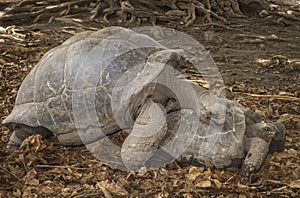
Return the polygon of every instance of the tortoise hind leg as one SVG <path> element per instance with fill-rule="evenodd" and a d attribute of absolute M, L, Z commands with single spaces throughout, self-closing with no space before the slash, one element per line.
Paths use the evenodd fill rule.
<path fill-rule="evenodd" d="M 12 135 L 11 135 L 7 145 L 7 148 L 18 148 L 25 139 L 30 136 L 36 134 L 40 134 L 44 139 L 47 138 L 54 137 L 52 132 L 47 129 L 43 127 L 33 127 L 25 125 L 17 125 L 14 129 Z"/>

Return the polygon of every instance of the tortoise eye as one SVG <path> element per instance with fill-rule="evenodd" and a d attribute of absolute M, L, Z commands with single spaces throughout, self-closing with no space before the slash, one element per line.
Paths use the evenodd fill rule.
<path fill-rule="evenodd" d="M 270 131 L 271 130 L 270 127 L 265 127 L 264 130 L 266 132 Z"/>

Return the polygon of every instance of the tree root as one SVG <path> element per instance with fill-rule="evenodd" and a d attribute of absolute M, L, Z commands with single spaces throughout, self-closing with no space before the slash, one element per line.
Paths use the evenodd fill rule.
<path fill-rule="evenodd" d="M 28 0 L 24 0 L 19 3 L 6 11 L 5 16 L 0 18 L 0 24 L 12 24 L 16 25 L 21 24 L 44 22 L 44 21 L 48 22 L 52 17 L 59 17 L 64 16 L 78 12 L 82 12 L 83 9 L 88 10 L 83 7 L 95 0 L 81 0 L 65 1 L 67 2 L 57 0 L 49 2 L 47 1 Z"/>
<path fill-rule="evenodd" d="M 43 0 L 24 0 L 9 9 L 5 9 L 5 15 L 0 17 L 0 25 L 11 25 L 39 23 L 51 22 L 53 19 L 74 16 L 78 14 L 79 19 L 92 20 L 110 25 L 115 24 L 134 25 L 138 25 L 145 22 L 155 25 L 159 22 L 162 23 L 174 23 L 189 26 L 195 22 L 199 18 L 206 23 L 211 23 L 216 20 L 226 24 L 228 17 L 235 17 L 242 18 L 246 17 L 241 10 L 241 6 L 247 6 L 254 3 L 260 6 L 260 9 L 267 10 L 268 14 L 273 14 L 287 19 L 300 21 L 299 15 L 299 9 L 294 10 L 287 12 L 275 12 L 266 0 L 150 0 L 152 1 L 144 0 L 74 0 L 70 1 L 64 0 L 60 1 L 56 0 L 47 1 Z"/>

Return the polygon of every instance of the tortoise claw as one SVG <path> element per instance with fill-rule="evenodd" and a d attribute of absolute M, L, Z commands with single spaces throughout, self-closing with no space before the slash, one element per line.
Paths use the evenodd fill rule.
<path fill-rule="evenodd" d="M 250 161 L 248 163 L 244 163 L 241 169 L 240 175 L 241 175 L 243 179 L 245 179 L 249 180 L 250 177 L 252 172 L 254 172 L 256 169 L 256 165 Z"/>

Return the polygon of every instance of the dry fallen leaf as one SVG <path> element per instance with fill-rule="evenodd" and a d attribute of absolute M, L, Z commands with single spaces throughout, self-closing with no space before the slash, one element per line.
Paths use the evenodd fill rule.
<path fill-rule="evenodd" d="M 119 196 L 124 196 L 128 195 L 128 193 L 125 189 L 114 182 L 112 181 L 107 180 L 103 181 L 97 182 L 96 187 L 100 188 L 100 189 L 104 188 L 109 191 L 109 192 Z"/>
<path fill-rule="evenodd" d="M 25 183 L 26 185 L 33 186 L 38 186 L 39 184 L 39 180 L 35 179 L 29 179 L 31 180 L 26 180 Z"/>
<path fill-rule="evenodd" d="M 222 187 L 222 183 L 218 180 L 217 179 L 213 179 L 213 181 L 217 188 L 221 188 Z"/>
<path fill-rule="evenodd" d="M 300 180 L 294 180 L 296 181 L 292 181 L 289 186 L 292 188 L 296 188 L 300 189 Z"/>
<path fill-rule="evenodd" d="M 104 195 L 105 198 L 113 198 L 110 192 L 104 187 L 100 185 L 99 186 L 99 187 L 102 191 Z"/>
<path fill-rule="evenodd" d="M 212 173 L 209 167 L 204 173 L 204 178 L 209 179 L 211 179 Z"/>
<path fill-rule="evenodd" d="M 75 189 L 69 188 L 62 188 L 61 190 L 61 194 L 65 197 L 69 196 L 70 195 L 71 195 L 74 190 Z"/>
<path fill-rule="evenodd" d="M 204 188 L 208 188 L 212 186 L 212 185 L 211 181 L 201 181 L 199 182 L 198 182 L 194 185 L 197 187 Z"/>
<path fill-rule="evenodd" d="M 241 194 L 239 194 L 238 198 L 247 198 L 247 195 Z"/>
<path fill-rule="evenodd" d="M 194 196 L 189 193 L 184 193 L 183 196 L 183 198 L 194 198 L 192 197 Z"/>
<path fill-rule="evenodd" d="M 48 186 L 45 186 L 41 188 L 41 192 L 45 194 L 52 194 L 56 191 L 54 189 Z"/>
<path fill-rule="evenodd" d="M 194 171 L 189 171 L 188 175 L 187 173 L 185 177 L 188 178 L 186 179 L 192 182 L 196 180 L 198 176 L 202 175 L 203 173 L 202 172 Z"/>
<path fill-rule="evenodd" d="M 26 175 L 22 178 L 25 182 L 31 180 L 35 178 L 37 174 L 37 171 L 35 169 L 31 169 L 33 170 L 28 171 Z"/>
<path fill-rule="evenodd" d="M 242 184 L 238 183 L 238 188 L 245 190 L 249 188 L 247 185 Z"/>
<path fill-rule="evenodd" d="M 185 176 L 187 179 L 188 180 L 192 182 L 196 180 L 200 175 L 204 175 L 203 170 L 204 172 L 204 168 L 203 167 L 199 167 L 191 166 L 189 169 L 188 173 Z"/>
<path fill-rule="evenodd" d="M 32 189 L 33 191 L 32 187 L 29 187 L 25 188 L 25 189 L 22 194 L 22 197 L 26 198 L 25 197 L 27 198 L 28 197 L 32 198 L 30 197 L 35 198 L 39 197 L 37 195 L 37 194 L 32 193 Z"/>
<path fill-rule="evenodd" d="M 24 140 L 20 146 L 19 150 L 22 152 L 28 152 L 33 151 L 31 152 L 36 152 L 40 149 L 41 145 L 42 141 L 43 143 L 42 136 L 39 134 L 35 134 L 37 135 L 33 135 L 28 137 Z"/>

